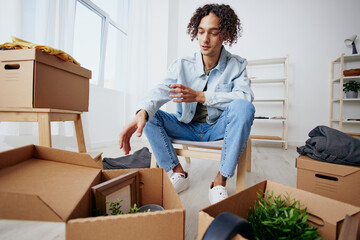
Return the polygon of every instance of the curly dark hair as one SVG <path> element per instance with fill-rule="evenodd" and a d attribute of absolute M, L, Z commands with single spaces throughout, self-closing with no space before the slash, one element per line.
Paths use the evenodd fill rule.
<path fill-rule="evenodd" d="M 241 37 L 242 28 L 240 20 L 234 11 L 229 5 L 221 4 L 207 4 L 202 7 L 200 7 L 196 10 L 189 23 L 187 27 L 187 32 L 190 36 L 192 41 L 197 37 L 198 27 L 202 18 L 210 14 L 210 12 L 214 13 L 220 20 L 220 29 L 221 37 L 224 39 L 228 38 L 224 43 L 228 43 L 230 47 L 234 43 L 236 43 L 238 38 Z"/>

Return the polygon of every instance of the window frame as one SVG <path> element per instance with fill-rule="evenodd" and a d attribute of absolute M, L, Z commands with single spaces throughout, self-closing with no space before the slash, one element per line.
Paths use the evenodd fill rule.
<path fill-rule="evenodd" d="M 126 38 L 127 41 L 128 39 L 128 35 L 127 31 L 123 28 L 122 28 L 118 22 L 113 20 L 108 13 L 91 1 L 89 0 L 77 0 L 75 4 L 81 4 L 88 9 L 96 14 L 101 17 L 102 24 L 101 25 L 101 30 L 100 45 L 101 43 L 100 50 L 100 61 L 98 75 L 98 79 L 97 84 L 91 83 L 93 84 L 100 87 L 105 87 L 104 85 L 105 63 L 107 47 L 108 38 L 108 34 L 109 24 L 113 25 L 122 35 L 123 33 Z M 128 5 L 128 9 L 127 10 L 129 14 L 129 3 Z M 128 0 L 128 4 L 130 1 Z M 117 90 L 116 88 L 113 90 Z"/>

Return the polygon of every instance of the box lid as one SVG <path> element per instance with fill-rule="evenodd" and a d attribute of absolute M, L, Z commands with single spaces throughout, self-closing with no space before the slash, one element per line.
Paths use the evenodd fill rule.
<path fill-rule="evenodd" d="M 325 222 L 335 225 L 344 219 L 346 214 L 351 216 L 359 212 L 360 208 L 349 204 L 343 203 L 339 201 L 322 196 L 299 189 L 296 189 L 279 183 L 268 181 L 267 182 L 266 190 L 273 191 L 275 196 L 280 194 L 289 193 L 291 199 L 301 200 L 300 201 L 301 206 L 306 206 L 307 210 L 311 215 L 309 219 L 321 226 L 325 224 Z"/>
<path fill-rule="evenodd" d="M 89 79 L 91 78 L 91 71 L 87 69 L 70 62 L 65 61 L 53 55 L 44 52 L 38 49 L 17 49 L 13 50 L 0 51 L 0 62 L 7 61 L 5 62 L 34 60 L 57 68 L 80 75 Z"/>
<path fill-rule="evenodd" d="M 0 169 L 14 165 L 31 158 L 35 158 L 40 159 L 65 163 L 87 167 L 102 169 L 102 164 L 101 153 L 79 153 L 73 152 L 57 149 L 40 146 L 30 145 L 21 147 L 2 152 L 0 152 Z"/>
<path fill-rule="evenodd" d="M 64 222 L 75 217 L 86 216 L 90 210 L 89 202 L 90 192 L 89 188 L 95 183 L 100 182 L 101 172 L 99 165 L 90 155 L 43 147 L 31 145 L 0 153 L 0 218 L 51 221 L 60 221 Z"/>
<path fill-rule="evenodd" d="M 307 170 L 321 172 L 343 177 L 360 171 L 360 167 L 347 165 L 328 163 L 316 160 L 306 156 L 300 155 L 296 160 L 296 167 L 300 169 L 305 169 Z"/>

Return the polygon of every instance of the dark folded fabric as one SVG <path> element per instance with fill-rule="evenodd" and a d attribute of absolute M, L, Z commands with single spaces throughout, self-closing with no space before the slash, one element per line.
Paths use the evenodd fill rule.
<path fill-rule="evenodd" d="M 360 166 L 360 140 L 350 136 L 338 130 L 324 126 L 318 126 L 308 133 L 310 138 L 306 141 L 305 146 L 297 147 L 297 152 L 302 155 L 306 155 L 314 159 L 331 163 L 344 164 L 351 165 Z"/>
<path fill-rule="evenodd" d="M 103 168 L 106 169 L 120 169 L 139 168 L 148 168 L 150 167 L 151 157 L 151 153 L 150 153 L 148 148 L 147 147 L 143 147 L 143 148 L 129 155 L 117 158 L 103 158 Z"/>

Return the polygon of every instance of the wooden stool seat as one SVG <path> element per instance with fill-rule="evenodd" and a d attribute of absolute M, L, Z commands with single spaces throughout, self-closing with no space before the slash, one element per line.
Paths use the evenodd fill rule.
<path fill-rule="evenodd" d="M 175 147 L 176 155 L 185 157 L 186 162 L 190 163 L 190 157 L 194 158 L 211 160 L 220 161 L 221 157 L 221 152 L 223 140 L 207 142 L 187 141 L 179 140 L 175 139 L 171 139 L 173 144 L 182 145 L 182 149 Z M 243 190 L 245 186 L 246 169 L 249 173 L 251 170 L 251 141 L 249 137 L 246 147 L 243 152 L 238 161 L 237 167 L 236 182 L 236 192 Z M 151 167 L 157 167 L 156 159 L 152 153 L 151 163 Z M 213 150 L 221 150 L 219 151 L 215 151 Z"/>
<path fill-rule="evenodd" d="M 82 112 L 74 111 L 53 109 L 43 108 L 0 108 L 0 121 L 17 122 L 38 122 L 39 130 L 39 145 L 48 147 L 52 147 L 51 140 L 51 127 L 50 122 L 55 121 L 74 121 L 76 135 L 79 152 L 86 152 L 85 142 L 81 117 Z"/>

